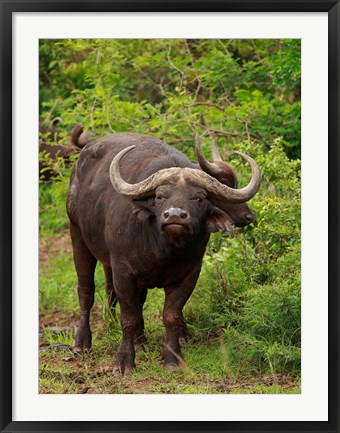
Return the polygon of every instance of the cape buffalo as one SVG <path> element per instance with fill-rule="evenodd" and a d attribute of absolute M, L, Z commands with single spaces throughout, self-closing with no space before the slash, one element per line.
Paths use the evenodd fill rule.
<path fill-rule="evenodd" d="M 88 131 L 84 131 L 82 124 L 77 124 L 72 130 L 69 136 L 69 143 L 65 145 L 61 140 L 60 135 L 55 126 L 62 121 L 62 117 L 55 117 L 47 127 L 41 126 L 39 128 L 39 171 L 40 179 L 46 182 L 50 181 L 53 177 L 57 176 L 57 174 L 53 167 L 61 157 L 66 165 L 68 165 L 71 156 L 79 152 L 91 139 L 92 134 Z"/>
<path fill-rule="evenodd" d="M 182 313 L 183 307 L 193 291 L 201 269 L 203 255 L 211 232 L 228 230 L 234 226 L 244 226 L 252 222 L 253 216 L 246 203 L 259 189 L 261 176 L 258 166 L 250 157 L 240 152 L 236 152 L 250 164 L 252 172 L 251 182 L 245 187 L 238 190 L 235 173 L 229 164 L 223 162 L 214 148 L 215 161 L 211 163 L 204 158 L 200 146 L 200 139 L 196 137 L 196 152 L 199 163 L 199 169 L 184 155 L 156 138 L 132 133 L 122 133 L 109 135 L 85 146 L 75 166 L 71 180 L 67 203 L 75 265 L 78 278 L 78 293 L 81 312 L 80 321 L 75 340 L 75 351 L 91 350 L 91 332 L 89 324 L 89 316 L 94 300 L 94 271 L 98 260 L 103 264 L 106 278 L 106 289 L 110 305 L 120 304 L 120 318 L 123 336 L 114 365 L 114 371 L 127 374 L 135 365 L 135 345 L 146 342 L 142 310 L 147 294 L 147 288 L 162 287 L 165 291 L 165 302 L 163 314 L 166 336 L 162 355 L 165 369 L 174 369 L 181 361 L 180 340 L 189 336 Z"/>

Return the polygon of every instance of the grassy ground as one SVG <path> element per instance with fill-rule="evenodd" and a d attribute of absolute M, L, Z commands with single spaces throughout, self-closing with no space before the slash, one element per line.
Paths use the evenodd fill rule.
<path fill-rule="evenodd" d="M 144 311 L 146 326 L 146 334 L 149 340 L 149 347 L 144 351 L 138 351 L 136 358 L 137 369 L 127 377 L 116 377 L 111 373 L 113 361 L 121 336 L 120 325 L 114 318 L 108 317 L 104 287 L 104 278 L 102 269 L 99 265 L 96 272 L 96 299 L 91 318 L 91 323 L 93 334 L 93 348 L 92 353 L 76 358 L 71 351 L 79 313 L 76 289 L 76 277 L 73 264 L 71 244 L 67 229 L 64 229 L 57 234 L 42 236 L 40 240 L 40 393 L 67 394 L 79 393 L 106 394 L 116 393 L 121 394 L 149 393 L 192 394 L 224 393 L 243 394 L 254 393 L 258 394 L 300 393 L 300 378 L 285 374 L 277 374 L 273 371 L 268 374 L 252 374 L 250 369 L 248 374 L 241 374 L 231 364 L 223 333 L 213 332 L 198 323 L 188 323 L 194 337 L 183 349 L 185 364 L 175 372 L 164 372 L 159 357 L 164 336 L 164 330 L 161 315 L 164 297 L 162 289 L 150 290 Z M 195 301 L 190 299 L 186 308 L 189 315 Z M 199 283 L 196 292 L 201 287 Z"/>
<path fill-rule="evenodd" d="M 250 166 L 230 152 L 237 149 L 255 159 L 262 173 L 261 188 L 248 204 L 255 216 L 254 222 L 234 235 L 214 233 L 208 245 L 199 281 L 184 311 L 192 338 L 183 351 L 186 365 L 174 373 L 163 372 L 159 358 L 164 338 L 162 319 L 163 290 L 150 290 L 145 308 L 146 330 L 150 345 L 148 351 L 137 353 L 137 370 L 130 377 L 116 378 L 111 375 L 112 364 L 121 337 L 120 327 L 106 312 L 102 269 L 98 266 L 96 300 L 92 316 L 93 352 L 83 359 L 74 359 L 71 352 L 79 311 L 76 290 L 77 285 L 67 227 L 65 204 L 71 169 L 61 157 L 51 165 L 57 176 L 54 182 L 40 184 L 40 240 L 41 244 L 40 283 L 41 367 L 40 391 L 44 393 L 157 393 L 260 393 L 299 392 L 301 367 L 301 283 L 300 268 L 301 249 L 300 120 L 300 40 L 154 40 L 147 44 L 140 40 L 40 40 L 40 117 L 48 124 L 54 115 L 60 115 L 65 122 L 60 126 L 60 142 L 68 142 L 68 132 L 80 121 L 99 138 L 113 131 L 131 131 L 156 136 L 194 159 L 194 135 L 200 134 L 206 158 L 211 156 L 211 134 L 215 133 L 222 156 L 226 156 L 237 173 L 240 189 L 249 182 Z M 39 159 L 51 160 L 46 154 Z"/>

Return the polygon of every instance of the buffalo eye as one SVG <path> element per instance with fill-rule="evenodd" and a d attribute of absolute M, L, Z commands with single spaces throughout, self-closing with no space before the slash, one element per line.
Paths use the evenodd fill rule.
<path fill-rule="evenodd" d="M 200 205 L 201 204 L 203 203 L 204 199 L 204 197 L 200 196 L 196 196 L 192 198 L 192 202 L 193 201 Z"/>
<path fill-rule="evenodd" d="M 157 194 L 155 198 L 156 198 L 156 204 L 160 204 L 164 201 L 166 197 L 162 194 Z"/>

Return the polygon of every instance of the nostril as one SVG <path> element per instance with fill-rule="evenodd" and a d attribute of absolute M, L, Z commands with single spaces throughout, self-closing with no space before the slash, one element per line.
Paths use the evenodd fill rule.
<path fill-rule="evenodd" d="M 163 212 L 163 215 L 164 219 L 168 220 L 169 219 L 175 219 L 186 220 L 184 219 L 190 218 L 190 214 L 188 212 L 181 208 L 177 207 L 172 207 Z"/>
<path fill-rule="evenodd" d="M 252 222 L 254 217 L 253 216 L 252 214 L 247 214 L 246 213 L 245 218 L 248 222 Z"/>

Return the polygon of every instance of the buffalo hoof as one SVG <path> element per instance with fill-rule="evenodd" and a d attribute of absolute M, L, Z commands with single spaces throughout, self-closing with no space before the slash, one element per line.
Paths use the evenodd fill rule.
<path fill-rule="evenodd" d="M 112 371 L 114 376 L 126 376 L 130 374 L 135 368 L 135 366 L 122 366 L 115 364 L 114 363 L 113 369 Z"/>
<path fill-rule="evenodd" d="M 112 372 L 114 376 L 126 376 L 130 375 L 133 370 L 136 367 L 122 367 L 114 364 Z"/>
<path fill-rule="evenodd" d="M 90 352 L 91 350 L 92 343 L 91 332 L 89 329 L 79 328 L 76 335 L 74 349 L 72 350 L 76 353 L 85 352 Z"/>
<path fill-rule="evenodd" d="M 74 359 L 85 359 L 83 358 L 91 353 L 91 348 L 85 348 L 77 346 L 74 346 L 73 349 L 73 355 Z"/>
<path fill-rule="evenodd" d="M 174 371 L 178 369 L 179 367 L 179 365 L 175 363 L 165 363 L 164 366 L 164 370 L 167 371 Z"/>
<path fill-rule="evenodd" d="M 113 374 L 116 375 L 127 375 L 131 373 L 131 372 L 135 367 L 134 358 L 135 357 L 128 353 L 120 353 L 118 352 L 116 360 L 113 367 Z"/>
<path fill-rule="evenodd" d="M 78 346 L 74 346 L 73 349 L 74 354 L 78 355 L 83 354 L 88 354 L 92 351 L 91 347 L 84 347 Z"/>
<path fill-rule="evenodd" d="M 186 364 L 180 353 L 175 353 L 172 349 L 171 353 L 169 350 L 164 350 L 162 353 L 161 358 L 163 361 L 163 365 L 165 370 L 168 371 L 173 371 Z"/>

